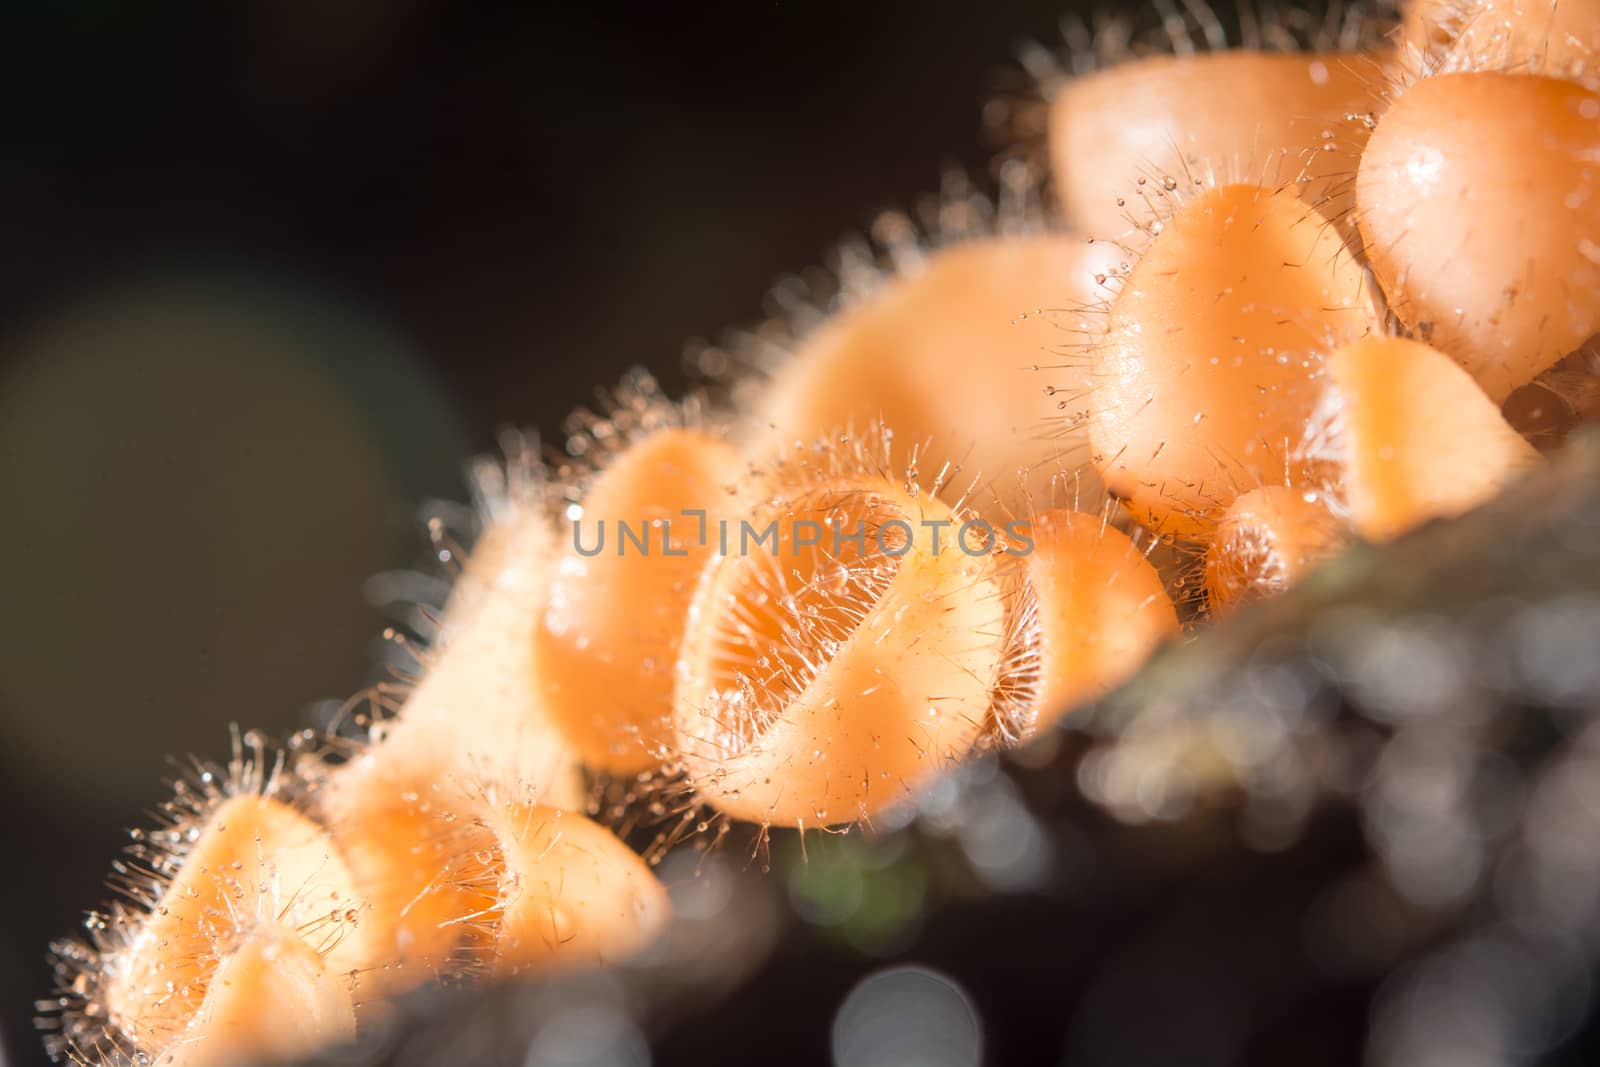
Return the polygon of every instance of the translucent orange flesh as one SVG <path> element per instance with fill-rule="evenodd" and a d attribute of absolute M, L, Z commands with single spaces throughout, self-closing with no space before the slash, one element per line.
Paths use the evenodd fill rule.
<path fill-rule="evenodd" d="M 1361 162 L 1358 183 L 1359 220 L 1368 258 L 1392 309 L 1411 331 L 1460 362 L 1496 404 L 1600 330 L 1600 125 L 1600 94 L 1569 82 L 1526 75 L 1475 73 L 1443 75 L 1423 80 L 1405 91 L 1381 118 Z"/>
<path fill-rule="evenodd" d="M 1363 271 L 1322 216 L 1290 195 L 1237 184 L 1203 192 L 1177 212 L 1129 274 L 1110 311 L 1107 334 L 1093 350 L 1094 414 L 1089 425 L 1096 463 L 1108 485 L 1142 523 L 1175 536 L 1203 540 L 1238 494 L 1261 485 L 1301 481 L 1307 474 L 1293 458 L 1319 394 L 1319 381 L 1326 352 L 1377 327 Z"/>
<path fill-rule="evenodd" d="M 605 829 L 576 813 L 509 797 L 492 786 L 476 794 L 439 788 L 397 799 L 388 811 L 372 812 L 340 833 L 354 870 L 368 893 L 374 948 L 363 990 L 379 996 L 392 995 L 431 980 L 487 965 L 499 971 L 546 969 L 574 964 L 592 965 L 622 959 L 651 938 L 669 915 L 663 891 L 641 859 Z"/>
<path fill-rule="evenodd" d="M 324 830 L 280 801 L 248 794 L 224 801 L 201 828 L 194 846 L 129 945 L 107 960 L 106 1005 L 112 1021 L 143 1049 L 160 1050 L 182 1035 L 204 1000 L 219 965 L 260 929 L 271 939 L 275 930 L 301 938 L 327 954 L 333 968 L 347 971 L 363 964 L 366 954 L 360 924 L 359 900 L 350 874 Z"/>
<path fill-rule="evenodd" d="M 1208 604 L 1214 612 L 1282 592 L 1298 581 L 1315 564 L 1337 553 L 1346 537 L 1322 493 L 1312 490 L 1268 486 L 1240 495 L 1226 512 L 1208 549 L 1204 566 Z"/>
<path fill-rule="evenodd" d="M 570 528 L 560 542 L 542 512 L 512 515 L 486 530 L 448 607 L 441 642 L 397 720 L 381 728 L 379 741 L 333 773 L 321 795 L 324 809 L 366 900 L 366 926 L 372 945 L 364 987 L 374 1000 L 491 957 L 504 875 L 494 833 L 484 826 L 486 797 L 524 796 L 528 802 L 570 810 L 582 807 L 585 791 L 573 745 L 561 730 L 566 724 L 537 673 L 536 648 L 545 637 L 554 561 L 571 548 Z M 698 434 L 681 437 L 674 432 L 659 435 L 653 448 L 633 453 L 649 473 L 674 472 L 676 448 L 693 457 L 724 447 Z M 642 620 L 665 609 L 644 604 L 635 588 L 606 616 L 583 616 L 587 625 L 616 624 L 623 604 L 638 606 Z M 589 591 L 569 567 L 561 595 L 568 610 L 588 604 Z M 607 516 L 609 549 L 615 551 L 615 519 L 623 516 L 637 531 L 658 515 L 628 510 L 622 516 Z M 660 554 L 660 529 L 652 529 L 652 551 L 646 562 L 671 570 L 682 562 Z M 562 657 L 557 649 L 553 670 L 559 682 L 586 667 Z M 612 696 L 626 688 L 615 684 L 594 706 L 614 715 Z M 638 733 L 619 724 L 618 739 Z M 680 522 L 672 537 L 676 547 L 684 532 Z M 666 462 L 651 470 L 650 455 Z M 603 633 L 596 642 L 616 641 Z"/>
<path fill-rule="evenodd" d="M 282 931 L 264 931 L 246 941 L 219 966 L 187 1032 L 154 1061 L 158 1067 L 222 1067 L 235 1064 L 284 1061 L 355 1038 L 356 1024 L 350 977 L 330 970 L 325 960 L 301 939 Z"/>
<path fill-rule="evenodd" d="M 1192 176 L 1275 186 L 1306 179 L 1303 196 L 1329 218 L 1340 221 L 1351 205 L 1350 183 L 1367 131 L 1353 118 L 1374 110 L 1378 87 L 1374 62 L 1358 54 L 1268 54 L 1241 50 L 1180 57 L 1156 55 L 1069 81 L 1051 105 L 1049 130 L 1052 174 L 1064 211 L 1077 227 L 1095 236 L 1112 237 L 1156 217 L 1152 205 L 1164 202 L 1162 180 L 1169 177 L 1187 187 Z"/>
<path fill-rule="evenodd" d="M 1074 472 L 1087 457 L 1081 414 L 1088 407 L 1086 367 L 1059 354 L 1078 341 L 1079 308 L 1105 295 L 1094 279 L 1112 270 L 1114 250 L 1069 234 L 970 241 L 934 252 L 916 272 L 894 280 L 830 321 L 801 346 L 773 382 L 762 417 L 780 442 L 811 441 L 850 427 L 860 432 L 877 419 L 896 433 L 896 463 L 908 462 L 910 445 L 928 441 L 930 454 L 961 463 L 960 485 L 977 480 L 987 488 L 973 495 L 974 506 L 1048 499 L 1052 480 Z"/>
<path fill-rule="evenodd" d="M 493 835 L 478 825 L 460 796 L 425 788 L 391 796 L 389 806 L 372 805 L 337 827 L 338 840 L 365 900 L 364 917 L 371 951 L 362 985 L 367 1004 L 459 970 L 464 962 L 487 950 L 487 942 L 473 917 L 497 902 L 498 872 L 485 873 L 483 855 L 494 847 Z"/>
<path fill-rule="evenodd" d="M 660 749 L 669 740 L 673 675 L 687 609 L 702 566 L 718 540 L 717 521 L 724 516 L 737 461 L 731 448 L 706 433 L 669 429 L 644 440 L 616 460 L 585 495 L 579 535 L 584 551 L 594 551 L 603 522 L 606 540 L 603 549 L 589 559 L 568 540 L 550 584 L 547 605 L 533 638 L 534 667 L 543 699 L 567 739 L 589 766 L 625 774 L 656 766 Z M 708 511 L 704 542 L 699 519 L 684 510 Z M 671 555 L 663 549 L 662 535 L 670 530 Z"/>
<path fill-rule="evenodd" d="M 758 822 L 810 826 L 862 820 L 902 800 L 969 750 L 985 720 L 1003 638 L 1003 605 L 980 534 L 970 544 L 980 552 L 970 556 L 956 544 L 960 522 L 947 507 L 886 480 L 864 479 L 820 486 L 752 516 L 758 528 L 776 519 L 780 533 L 775 555 L 762 550 L 719 558 L 694 604 L 680 668 L 676 745 L 699 797 L 732 816 Z M 821 546 L 800 546 L 794 533 L 806 523 L 853 532 L 864 522 L 866 547 L 834 546 L 826 532 Z M 880 530 L 894 559 L 877 549 Z M 921 525 L 924 520 L 947 523 L 937 531 Z"/>
<path fill-rule="evenodd" d="M 580 815 L 543 807 L 511 804 L 498 809 L 485 823 L 495 831 L 504 870 L 494 949 L 494 970 L 500 974 L 573 967 L 591 967 L 618 962 L 636 953 L 656 937 L 672 914 L 665 890 L 643 860 L 607 829 Z"/>
<path fill-rule="evenodd" d="M 1123 532 L 1106 525 L 1101 516 L 1054 510 L 1037 517 L 1031 525 L 1032 549 L 1026 557 L 1027 578 L 1038 600 L 1041 681 L 1036 729 L 1048 728 L 1074 708 L 1100 696 L 1131 676 L 1155 647 L 1181 633 L 1175 609 L 1158 573 L 1142 552 Z"/>
<path fill-rule="evenodd" d="M 1415 341 L 1373 336 L 1342 349 L 1329 360 L 1330 383 L 1338 391 L 1346 498 L 1353 523 L 1361 535 L 1376 540 L 1389 539 L 1431 518 L 1451 515 L 1470 509 L 1494 494 L 1522 468 L 1538 460 L 1536 451 L 1506 423 L 1499 410 L 1462 369 L 1438 351 Z"/>

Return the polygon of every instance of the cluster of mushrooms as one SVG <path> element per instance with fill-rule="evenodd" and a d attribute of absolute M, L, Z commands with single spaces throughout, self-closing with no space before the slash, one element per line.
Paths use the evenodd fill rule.
<path fill-rule="evenodd" d="M 733 822 L 792 829 L 868 825 L 969 755 L 1020 744 L 1128 677 L 1155 647 L 1248 600 L 1281 591 L 1352 539 L 1382 540 L 1481 503 L 1595 409 L 1600 277 L 1600 1 L 1415 0 L 1398 21 L 1360 10 L 1314 24 L 1290 10 L 1231 35 L 1198 6 L 1140 34 L 1105 25 L 1057 59 L 1030 52 L 1035 93 L 991 105 L 1024 142 L 1005 155 L 995 202 L 956 181 L 919 220 L 893 213 L 840 250 L 826 286 L 794 279 L 777 289 L 780 316 L 693 355 L 712 380 L 693 401 L 671 402 L 641 375 L 574 420 L 563 457 L 546 463 L 521 439 L 474 471 L 480 529 L 415 675 L 378 688 L 358 729 L 279 745 L 246 733 L 225 765 L 200 764 L 114 870 L 121 901 L 88 916 L 86 937 L 58 943 L 52 1051 L 83 1064 L 209 1065 L 282 1057 L 353 1038 L 399 994 L 427 983 L 609 964 L 641 950 L 672 918 L 654 863 L 671 847 L 703 847 Z M 619 835 L 620 811 L 648 810 L 660 832 L 644 854 Z M 449 530 L 434 524 L 442 558 L 461 554 Z"/>

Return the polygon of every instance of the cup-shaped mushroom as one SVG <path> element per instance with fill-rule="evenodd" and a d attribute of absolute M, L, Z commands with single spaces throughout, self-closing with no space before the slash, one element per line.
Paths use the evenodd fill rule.
<path fill-rule="evenodd" d="M 110 1022 L 138 1047 L 154 1055 L 185 1035 L 224 962 L 234 955 L 239 945 L 258 935 L 277 945 L 278 931 L 301 942 L 341 976 L 368 965 L 360 902 L 350 871 L 325 831 L 312 820 L 274 798 L 247 793 L 222 800 L 193 831 L 193 841 L 175 861 L 177 866 L 155 904 L 125 945 L 103 960 L 105 1004 Z"/>
<path fill-rule="evenodd" d="M 1326 492 L 1314 489 L 1294 489 L 1283 486 L 1266 486 L 1240 495 L 1225 513 L 1205 556 L 1205 585 L 1208 604 L 1213 613 L 1286 591 L 1316 564 L 1336 554 L 1348 536 L 1330 506 Z"/>
<path fill-rule="evenodd" d="M 699 798 L 731 816 L 761 823 L 827 825 L 863 819 L 897 803 L 968 752 L 983 726 L 1003 641 L 1003 605 L 987 528 L 907 484 L 864 475 L 769 496 L 743 524 L 741 543 L 729 545 L 708 568 L 692 606 L 679 671 L 676 717 L 678 755 Z"/>
<path fill-rule="evenodd" d="M 1319 398 L 1323 362 L 1328 352 L 1377 328 L 1364 272 L 1323 217 L 1288 193 L 1234 184 L 1200 193 L 1176 212 L 1131 271 L 1110 309 L 1106 335 L 1092 350 L 1096 389 L 1090 431 L 1097 463 L 1108 485 L 1140 521 L 1164 534 L 1203 541 L 1238 494 L 1266 484 L 1298 484 L 1310 476 L 1293 455 Z"/>
<path fill-rule="evenodd" d="M 617 773 L 633 773 L 653 766 L 670 741 L 673 674 L 688 606 L 700 571 L 714 544 L 738 461 L 730 447 L 710 433 L 668 428 L 642 439 L 611 462 L 586 491 L 549 587 L 547 604 L 533 636 L 534 672 L 550 713 L 586 764 Z"/>
<path fill-rule="evenodd" d="M 650 943 L 671 916 L 666 891 L 642 859 L 610 831 L 581 815 L 540 806 L 515 803 L 497 806 L 483 816 L 484 825 L 494 831 L 502 873 L 492 967 L 497 974 L 599 966 L 624 960 Z"/>
<path fill-rule="evenodd" d="M 1367 131 L 1355 117 L 1373 111 L 1380 87 L 1375 63 L 1355 53 L 1270 53 L 1236 50 L 1185 56 L 1151 56 L 1067 81 L 1050 106 L 1049 139 L 1053 182 L 1069 221 L 1096 237 L 1113 237 L 1159 216 L 1173 186 L 1188 186 L 1196 176 L 1271 185 L 1301 183 L 1303 197 L 1329 219 L 1341 221 L 1351 207 L 1351 181 Z"/>
<path fill-rule="evenodd" d="M 1088 459 L 1083 414 L 1093 401 L 1086 363 L 1060 354 L 1080 340 L 1081 309 L 1103 297 L 1102 282 L 1115 269 L 1116 249 L 1067 233 L 980 238 L 941 248 L 830 319 L 800 345 L 771 382 L 759 417 L 781 444 L 810 441 L 848 426 L 860 430 L 875 422 L 895 428 L 898 462 L 909 462 L 911 448 L 927 443 L 941 454 L 960 458 L 963 482 L 977 481 L 984 489 L 972 496 L 974 506 L 1020 507 L 1026 499 L 1047 506 L 1053 480 L 1076 472 Z"/>
<path fill-rule="evenodd" d="M 1010 635 L 992 713 L 1002 737 L 1012 742 L 1049 728 L 1076 708 L 1100 696 L 1131 676 L 1155 647 L 1181 633 L 1176 610 L 1158 571 L 1128 535 L 1108 524 L 1103 515 L 1056 509 L 1036 516 L 1028 523 L 1014 527 L 1022 566 L 1011 606 Z"/>
<path fill-rule="evenodd" d="M 298 936 L 278 928 L 266 927 L 253 932 L 219 964 L 207 985 L 206 994 L 184 1033 L 153 1061 L 157 1067 L 226 1067 L 230 1065 L 284 1061 L 355 1039 L 356 1023 L 350 976 L 330 969 L 327 959 Z"/>
<path fill-rule="evenodd" d="M 1392 310 L 1413 334 L 1460 362 L 1496 404 L 1600 331 L 1600 166 L 1600 93 L 1563 80 L 1523 74 L 1459 73 L 1426 78 L 1405 90 L 1381 117 L 1361 161 L 1358 179 L 1358 217 L 1368 259 Z"/>
<path fill-rule="evenodd" d="M 363 1005 L 378 1005 L 381 998 L 460 973 L 493 945 L 492 923 L 484 918 L 498 903 L 500 875 L 493 834 L 478 821 L 473 804 L 451 784 L 417 782 L 394 787 L 381 804 L 375 796 L 336 822 L 334 832 L 364 901 L 362 916 L 371 955 L 363 979 Z"/>
<path fill-rule="evenodd" d="M 1427 520 L 1466 511 L 1492 496 L 1522 469 L 1538 461 L 1538 452 L 1509 426 L 1500 412 L 1466 372 L 1442 353 L 1416 341 L 1373 336 L 1339 350 L 1329 361 L 1329 384 L 1335 391 L 1334 434 L 1344 461 L 1343 487 L 1352 523 L 1360 534 L 1375 541 L 1391 538 Z"/>

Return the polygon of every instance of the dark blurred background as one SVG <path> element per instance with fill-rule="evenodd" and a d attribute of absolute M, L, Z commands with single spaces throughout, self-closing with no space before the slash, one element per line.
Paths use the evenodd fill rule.
<path fill-rule="evenodd" d="M 40 1063 L 30 1003 L 49 989 L 44 947 L 103 897 L 101 881 L 128 828 L 160 798 L 167 754 L 225 755 L 230 721 L 283 733 L 307 723 L 314 702 L 345 697 L 363 685 L 382 618 L 362 601 L 363 578 L 422 558 L 416 511 L 426 497 L 462 498 L 461 464 L 510 423 L 555 433 L 564 414 L 637 363 L 679 388 L 682 343 L 757 317 L 764 288 L 778 273 L 810 265 L 839 234 L 934 188 L 945 161 L 982 171 L 992 150 L 980 133 L 980 105 L 1021 38 L 1053 39 L 1061 0 L 937 4 L 892 0 L 726 5 L 483 5 L 426 0 L 218 0 L 161 4 L 19 0 L 0 7 L 0 539 L 0 804 L 7 813 L 0 935 L 0 1062 Z"/>

